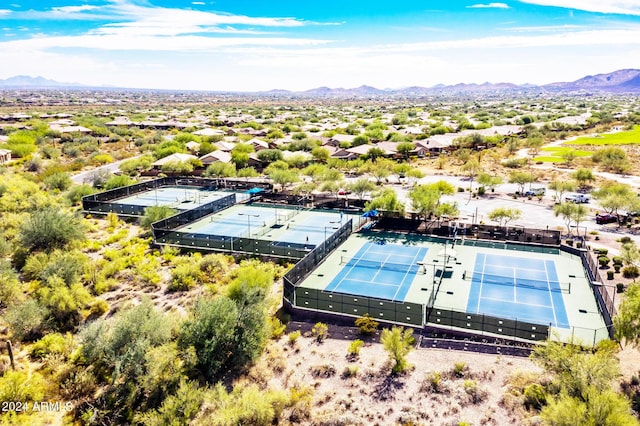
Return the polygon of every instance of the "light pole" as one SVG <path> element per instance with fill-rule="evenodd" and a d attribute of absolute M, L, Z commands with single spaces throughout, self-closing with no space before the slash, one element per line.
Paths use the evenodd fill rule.
<path fill-rule="evenodd" d="M 240 216 L 245 216 L 247 217 L 248 233 L 248 238 L 251 238 L 250 229 L 250 221 L 251 217 L 257 218 L 261 216 L 258 214 L 240 213 L 237 214 Z"/>

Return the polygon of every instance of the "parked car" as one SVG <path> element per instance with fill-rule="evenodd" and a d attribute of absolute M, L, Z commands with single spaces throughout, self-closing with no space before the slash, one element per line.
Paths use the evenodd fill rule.
<path fill-rule="evenodd" d="M 606 214 L 596 214 L 595 219 L 597 224 L 604 224 L 617 222 L 618 220 L 617 216 L 604 213 Z"/>
<path fill-rule="evenodd" d="M 338 193 L 338 195 L 347 195 L 351 194 L 351 191 L 347 190 L 340 190 Z"/>
<path fill-rule="evenodd" d="M 545 194 L 546 190 L 546 189 L 541 187 L 539 188 L 532 188 L 524 193 L 525 196 L 541 196 Z"/>
<path fill-rule="evenodd" d="M 564 197 L 566 202 L 581 203 L 589 203 L 589 198 L 587 195 L 583 194 L 570 194 Z"/>

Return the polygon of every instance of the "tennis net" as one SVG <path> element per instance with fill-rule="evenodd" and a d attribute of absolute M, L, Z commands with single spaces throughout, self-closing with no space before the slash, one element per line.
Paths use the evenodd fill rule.
<path fill-rule="evenodd" d="M 220 219 L 215 217 L 211 217 L 210 222 L 235 225 L 242 225 L 247 226 L 249 225 L 246 220 L 238 220 L 224 219 Z M 257 227 L 262 226 L 262 221 L 254 223 L 249 224 L 253 227 Z"/>
<path fill-rule="evenodd" d="M 287 229 L 300 231 L 304 231 L 315 232 L 324 233 L 325 231 L 325 227 L 319 226 L 320 227 L 306 226 L 300 226 L 288 225 Z M 332 229 L 334 228 L 326 227 L 326 232 L 329 234 L 334 232 L 336 231 Z"/>
<path fill-rule="evenodd" d="M 396 271 L 401 272 L 418 272 L 420 269 L 420 265 L 416 264 L 406 264 L 387 262 L 369 260 L 361 258 L 350 258 L 346 256 L 341 256 L 341 265 L 349 266 L 354 267 L 362 267 L 376 269 L 380 269 Z"/>
<path fill-rule="evenodd" d="M 527 288 L 545 291 L 560 292 L 570 294 L 571 292 L 571 282 L 546 281 L 526 279 L 510 276 L 498 275 L 485 273 L 477 275 L 482 279 L 482 284 L 497 285 L 501 285 L 511 287 Z M 473 271 L 465 271 L 463 274 L 463 279 L 471 279 L 474 275 Z"/>

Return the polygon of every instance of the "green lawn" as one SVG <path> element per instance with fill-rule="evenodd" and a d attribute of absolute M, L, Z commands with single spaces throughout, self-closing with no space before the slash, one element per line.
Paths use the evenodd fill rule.
<path fill-rule="evenodd" d="M 634 126 L 633 130 L 614 133 L 612 134 L 605 134 L 595 137 L 580 137 L 574 141 L 568 142 L 572 145 L 617 145 L 640 144 L 640 126 Z"/>
<path fill-rule="evenodd" d="M 540 161 L 545 162 L 558 163 L 565 162 L 565 160 L 562 156 L 567 152 L 572 151 L 575 157 L 584 157 L 592 155 L 592 152 L 583 150 L 579 150 L 569 147 L 559 146 L 561 147 L 549 147 L 541 148 L 541 151 L 549 155 L 539 156 L 534 158 L 534 161 L 538 162 Z"/>
<path fill-rule="evenodd" d="M 542 162 L 557 163 L 561 163 L 566 161 L 562 158 L 561 157 L 549 156 L 538 156 L 540 157 L 535 157 L 534 160 L 536 162 Z"/>

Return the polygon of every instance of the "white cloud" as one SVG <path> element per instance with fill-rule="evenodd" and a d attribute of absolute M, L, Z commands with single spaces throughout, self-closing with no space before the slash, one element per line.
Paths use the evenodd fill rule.
<path fill-rule="evenodd" d="M 584 28 L 584 26 L 574 25 L 552 25 L 550 26 L 535 26 L 515 27 L 511 27 L 503 28 L 502 31 L 517 32 L 527 33 L 540 32 L 551 32 L 572 31 L 582 29 Z"/>
<path fill-rule="evenodd" d="M 544 6 L 551 6 L 579 10 L 609 14 L 617 14 L 640 15 L 640 0 L 521 0 L 522 2 Z"/>
<path fill-rule="evenodd" d="M 205 3 L 203 2 L 197 1 L 192 2 L 193 5 L 205 5 Z"/>
<path fill-rule="evenodd" d="M 83 5 L 81 6 L 70 6 L 56 7 L 52 8 L 52 12 L 58 14 L 72 14 L 85 11 L 94 10 L 100 8 L 97 6 Z"/>
<path fill-rule="evenodd" d="M 209 51 L 225 47 L 234 46 L 315 46 L 331 42 L 326 40 L 278 37 L 228 37 L 220 38 L 197 36 L 165 37 L 157 37 L 155 33 L 148 35 L 144 35 L 137 32 L 134 38 L 125 33 L 101 35 L 63 36 L 50 37 L 44 36 L 27 39 L 4 42 L 0 43 L 0 50 L 18 50 L 25 49 L 34 50 L 63 49 L 89 49 L 119 51 L 148 51 L 163 52 Z"/>
<path fill-rule="evenodd" d="M 0 9 L 0 16 L 1 16 L 10 15 L 8 14 L 12 13 L 12 11 L 7 9 Z"/>
<path fill-rule="evenodd" d="M 487 4 L 476 4 L 468 6 L 466 7 L 469 8 L 493 8 L 504 9 L 508 9 L 510 8 L 507 4 L 503 3 L 489 3 Z"/>

